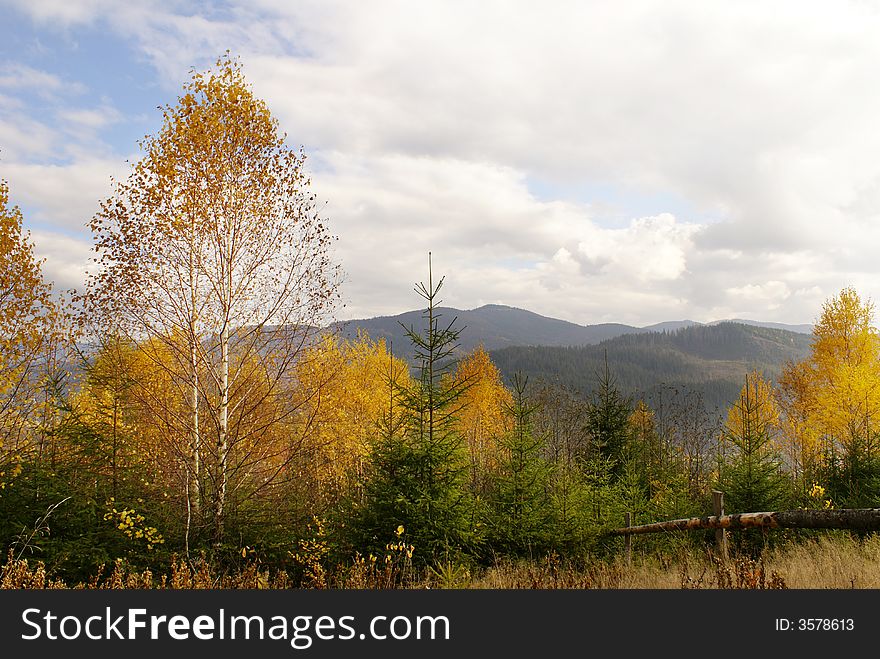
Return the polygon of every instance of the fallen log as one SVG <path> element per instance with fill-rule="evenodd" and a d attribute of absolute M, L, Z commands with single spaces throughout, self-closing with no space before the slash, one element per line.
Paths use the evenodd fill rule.
<path fill-rule="evenodd" d="M 611 530 L 612 535 L 626 535 L 689 530 L 717 529 L 782 528 L 824 529 L 840 529 L 874 531 L 880 531 L 880 508 L 864 509 L 814 510 L 798 510 L 746 513 L 678 519 Z"/>

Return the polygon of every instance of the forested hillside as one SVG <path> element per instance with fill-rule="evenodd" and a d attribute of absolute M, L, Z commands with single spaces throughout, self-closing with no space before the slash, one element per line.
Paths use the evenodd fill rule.
<path fill-rule="evenodd" d="M 710 326 L 691 326 L 674 331 L 631 334 L 604 341 L 598 345 L 573 347 L 521 346 L 490 351 L 493 361 L 508 378 L 517 372 L 584 392 L 595 390 L 606 363 L 621 390 L 635 397 L 651 399 L 661 384 L 701 393 L 708 408 L 726 409 L 737 397 L 748 372 L 759 369 L 771 380 L 777 376 L 787 362 L 803 359 L 809 351 L 811 340 L 809 335 L 736 323 L 722 323 Z"/>

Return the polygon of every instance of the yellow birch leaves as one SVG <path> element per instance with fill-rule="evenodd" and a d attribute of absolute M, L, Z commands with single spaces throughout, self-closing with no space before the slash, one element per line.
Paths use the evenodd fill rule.
<path fill-rule="evenodd" d="M 33 383 L 29 381 L 28 374 L 49 330 L 54 310 L 50 297 L 50 286 L 43 281 L 39 262 L 34 258 L 33 247 L 23 229 L 21 212 L 17 206 L 9 207 L 9 190 L 5 182 L 0 179 L 0 488 L 4 488 L 17 472 L 21 447 L 17 445 L 27 413 L 27 408 L 33 401 L 28 389 Z"/>
<path fill-rule="evenodd" d="M 846 288 L 824 305 L 821 317 L 815 328 L 811 355 L 805 362 L 787 367 L 780 380 L 787 416 L 800 432 L 807 452 L 814 452 L 816 443 L 820 441 L 828 448 L 840 446 L 846 449 L 856 442 L 867 442 L 880 428 L 880 340 L 873 324 L 873 304 L 862 301 L 853 288 Z"/>
<path fill-rule="evenodd" d="M 402 385 L 410 380 L 407 363 L 389 354 L 383 340 L 375 342 L 363 335 L 352 341 L 327 335 L 304 352 L 296 367 L 297 424 L 299 433 L 304 439 L 304 455 L 308 460 L 307 471 L 318 496 L 331 496 L 345 488 L 350 479 L 361 471 L 363 461 L 380 432 L 380 422 L 386 414 L 399 415 L 401 410 L 395 409 L 392 382 Z"/>
<path fill-rule="evenodd" d="M 461 408 L 457 415 L 457 430 L 466 439 L 474 469 L 478 471 L 484 471 L 497 463 L 499 450 L 498 441 L 501 436 L 512 428 L 512 421 L 508 411 L 513 407 L 513 399 L 511 393 L 503 384 L 500 371 L 492 362 L 484 347 L 480 346 L 460 361 L 454 375 L 455 382 L 466 386 L 461 398 Z"/>

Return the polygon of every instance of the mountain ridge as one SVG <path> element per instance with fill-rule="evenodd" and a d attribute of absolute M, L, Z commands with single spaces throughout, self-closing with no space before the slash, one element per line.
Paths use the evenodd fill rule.
<path fill-rule="evenodd" d="M 695 326 L 711 326 L 729 322 L 758 327 L 777 329 L 803 334 L 810 334 L 812 327 L 806 324 L 794 325 L 745 319 L 728 319 L 705 323 L 689 320 L 666 321 L 642 327 L 618 323 L 602 323 L 583 325 L 542 315 L 525 309 L 497 304 L 489 304 L 466 310 L 449 307 L 438 307 L 436 311 L 444 323 L 457 319 L 456 326 L 461 329 L 460 351 L 467 352 L 482 344 L 487 351 L 516 346 L 545 346 L 568 347 L 593 345 L 622 335 L 658 332 L 672 332 Z M 424 326 L 421 309 L 398 314 L 337 322 L 332 326 L 346 338 L 354 338 L 360 332 L 365 332 L 374 340 L 382 339 L 391 344 L 394 354 L 409 355 L 409 343 L 404 326 L 423 332 Z"/>

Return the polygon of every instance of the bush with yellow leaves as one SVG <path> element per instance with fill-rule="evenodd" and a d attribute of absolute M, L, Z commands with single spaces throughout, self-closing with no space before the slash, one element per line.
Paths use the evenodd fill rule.
<path fill-rule="evenodd" d="M 128 537 L 137 541 L 144 541 L 148 550 L 152 550 L 158 545 L 164 544 L 165 540 L 155 527 L 144 525 L 145 518 L 133 508 L 123 507 L 119 509 L 112 507 L 115 502 L 111 498 L 107 504 L 109 511 L 104 514 L 104 520 L 113 522 L 114 526 Z"/>

